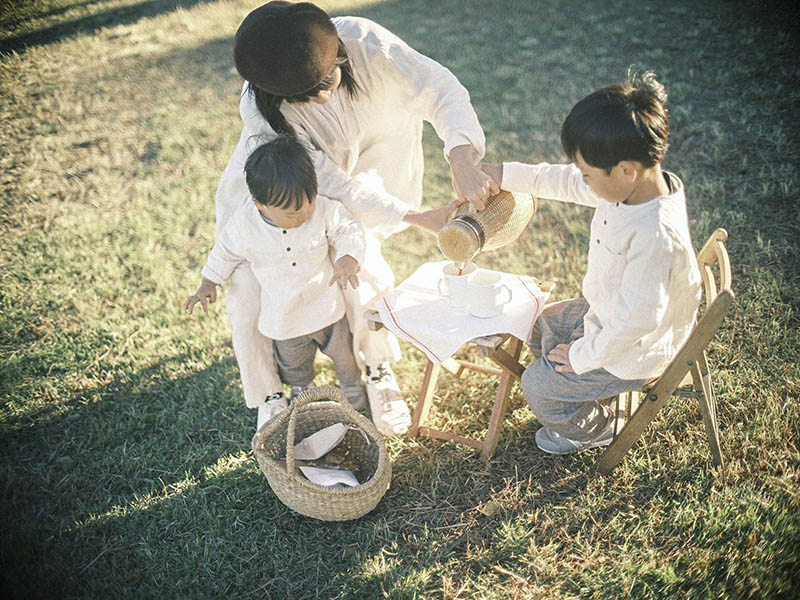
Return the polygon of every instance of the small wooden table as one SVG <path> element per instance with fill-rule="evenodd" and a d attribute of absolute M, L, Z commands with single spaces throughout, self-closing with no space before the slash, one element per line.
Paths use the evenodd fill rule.
<path fill-rule="evenodd" d="M 511 389 L 514 379 L 519 379 L 526 368 L 518 362 L 522 348 L 522 341 L 511 334 L 497 334 L 473 339 L 470 343 L 476 345 L 482 354 L 491 360 L 497 367 L 488 366 L 448 357 L 441 365 L 435 364 L 428 359 L 424 377 L 416 406 L 412 418 L 412 423 L 407 435 L 410 437 L 427 436 L 463 444 L 479 450 L 483 459 L 487 461 L 491 458 L 498 444 L 503 421 L 507 411 Z M 472 370 L 499 377 L 499 382 L 485 438 L 480 440 L 459 435 L 453 432 L 435 429 L 424 425 L 433 401 L 433 397 L 441 369 L 444 369 L 457 377 L 461 377 L 466 369 Z M 383 325 L 379 313 L 375 311 L 367 311 L 366 316 L 370 330 L 379 330 Z"/>

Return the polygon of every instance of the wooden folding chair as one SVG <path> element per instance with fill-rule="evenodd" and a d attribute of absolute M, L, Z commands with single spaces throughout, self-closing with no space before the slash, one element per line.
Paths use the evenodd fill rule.
<path fill-rule="evenodd" d="M 620 463 L 626 453 L 644 432 L 669 398 L 673 395 L 698 399 L 711 450 L 713 465 L 721 467 L 725 466 L 720 449 L 716 407 L 705 349 L 719 327 L 734 298 L 730 263 L 725 244 L 727 233 L 724 229 L 716 229 L 697 255 L 705 292 L 705 307 L 700 318 L 686 341 L 660 377 L 649 383 L 641 390 L 621 395 L 617 402 L 617 415 L 628 419 L 617 436 L 598 461 L 597 470 L 602 474 L 608 474 Z M 714 276 L 717 270 L 719 279 Z"/>

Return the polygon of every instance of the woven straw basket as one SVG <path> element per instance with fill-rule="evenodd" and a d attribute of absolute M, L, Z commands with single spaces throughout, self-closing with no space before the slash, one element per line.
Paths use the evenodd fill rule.
<path fill-rule="evenodd" d="M 258 430 L 252 440 L 252 447 L 260 468 L 265 475 L 271 488 L 282 502 L 293 510 L 303 515 L 326 521 L 341 521 L 359 518 L 372 510 L 384 495 L 390 484 L 391 466 L 383 439 L 370 420 L 353 409 L 337 386 L 324 386 L 305 390 L 291 403 L 290 408 L 269 421 Z M 349 430 L 337 448 L 347 455 L 349 463 L 357 465 L 353 470 L 356 477 L 363 484 L 350 488 L 331 488 L 311 482 L 297 470 L 293 444 L 321 429 L 337 423 L 357 426 L 369 437 L 369 443 L 359 431 Z"/>

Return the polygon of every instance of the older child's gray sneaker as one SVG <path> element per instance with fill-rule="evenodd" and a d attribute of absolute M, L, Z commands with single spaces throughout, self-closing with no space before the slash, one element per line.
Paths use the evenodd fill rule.
<path fill-rule="evenodd" d="M 582 442 L 573 440 L 562 435 L 547 427 L 543 427 L 538 430 L 535 435 L 535 440 L 538 448 L 544 452 L 556 455 L 562 455 L 575 453 L 584 451 L 592 448 L 610 445 L 614 438 L 614 419 L 600 436 L 590 441 Z M 622 426 L 623 422 L 618 422 L 616 429 L 618 434 Z"/>

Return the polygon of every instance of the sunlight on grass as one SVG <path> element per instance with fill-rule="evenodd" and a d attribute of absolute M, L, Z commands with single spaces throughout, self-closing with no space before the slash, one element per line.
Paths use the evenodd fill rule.
<path fill-rule="evenodd" d="M 161 480 L 157 489 L 150 493 L 141 495 L 136 493 L 130 502 L 122 505 L 117 504 L 113 505 L 103 513 L 89 515 L 86 519 L 75 523 L 75 527 L 93 527 L 100 523 L 107 523 L 109 519 L 121 519 L 130 518 L 135 512 L 158 510 L 160 505 L 167 502 L 188 494 L 200 486 L 206 489 L 214 485 L 212 479 L 224 476 L 248 466 L 252 466 L 252 458 L 249 454 L 242 452 L 221 457 L 215 463 L 204 468 L 198 477 L 185 473 L 183 479 L 168 484 Z"/>
<path fill-rule="evenodd" d="M 202 473 L 204 480 L 225 475 L 230 472 L 252 464 L 252 457 L 249 453 L 241 452 L 241 453 L 220 457 L 216 463 L 205 468 Z"/>

